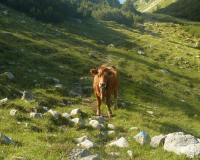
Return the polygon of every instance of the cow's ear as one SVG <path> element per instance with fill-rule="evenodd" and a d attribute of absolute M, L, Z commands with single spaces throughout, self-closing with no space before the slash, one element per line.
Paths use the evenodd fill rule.
<path fill-rule="evenodd" d="M 91 68 L 90 73 L 95 76 L 96 75 L 98 74 L 98 70 L 94 69 L 92 69 Z"/>

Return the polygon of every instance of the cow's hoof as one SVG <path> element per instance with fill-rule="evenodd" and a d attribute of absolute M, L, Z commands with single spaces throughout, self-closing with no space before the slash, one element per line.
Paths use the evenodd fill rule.
<path fill-rule="evenodd" d="M 109 119 L 110 118 L 113 117 L 112 114 L 108 114 Z"/>
<path fill-rule="evenodd" d="M 96 116 L 100 116 L 100 113 L 98 112 L 97 111 Z"/>

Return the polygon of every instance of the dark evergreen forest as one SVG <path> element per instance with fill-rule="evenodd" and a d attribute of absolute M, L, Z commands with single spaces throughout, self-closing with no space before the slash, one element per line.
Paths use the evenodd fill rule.
<path fill-rule="evenodd" d="M 3 3 L 7 5 L 25 13 L 37 19 L 42 21 L 55 23 L 59 23 L 63 21 L 68 17 L 72 17 L 81 19 L 85 18 L 89 18 L 91 17 L 103 20 L 111 21 L 115 21 L 121 24 L 124 24 L 129 25 L 136 21 L 139 22 L 142 20 L 141 15 L 141 13 L 136 10 L 133 5 L 133 2 L 130 0 L 126 0 L 126 2 L 122 5 L 120 4 L 118 0 L 2 0 Z"/>

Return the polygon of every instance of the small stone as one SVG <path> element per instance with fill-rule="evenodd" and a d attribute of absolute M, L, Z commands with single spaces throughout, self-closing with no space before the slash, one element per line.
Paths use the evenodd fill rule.
<path fill-rule="evenodd" d="M 79 159 L 82 160 L 102 160 L 96 155 L 92 155 Z"/>
<path fill-rule="evenodd" d="M 76 145 L 79 146 L 86 148 L 87 149 L 94 148 L 98 147 L 96 146 L 98 145 L 90 140 L 86 139 L 86 140 Z"/>
<path fill-rule="evenodd" d="M 70 114 L 66 113 L 63 113 L 62 116 L 68 119 L 72 119 L 71 118 Z"/>
<path fill-rule="evenodd" d="M 44 118 L 45 116 L 45 114 L 39 113 L 37 113 L 31 112 L 30 115 L 31 118 Z"/>
<path fill-rule="evenodd" d="M 152 111 L 148 111 L 146 112 L 152 115 L 154 115 L 154 112 Z"/>
<path fill-rule="evenodd" d="M 73 149 L 69 154 L 69 155 L 66 156 L 68 157 L 72 160 L 78 160 L 79 158 L 79 160 L 84 157 L 86 157 L 92 155 L 91 152 L 90 153 L 87 149 L 83 149 L 75 148 L 77 149 Z"/>
<path fill-rule="evenodd" d="M 78 115 L 76 114 L 83 112 L 79 109 L 73 109 L 70 114 L 71 115 Z"/>
<path fill-rule="evenodd" d="M 116 127 L 112 124 L 108 124 L 108 128 L 110 129 L 114 129 Z"/>
<path fill-rule="evenodd" d="M 13 116 L 17 114 L 17 110 L 11 110 L 10 112 L 10 116 L 11 114 Z"/>
<path fill-rule="evenodd" d="M 0 134 L 0 140 L 5 142 L 4 143 L 4 144 L 8 144 L 13 143 L 15 145 L 18 143 L 16 142 L 10 138 L 6 136 L 1 133 Z"/>
<path fill-rule="evenodd" d="M 99 121 L 100 123 L 104 123 L 105 121 L 104 117 L 100 116 L 93 116 L 94 118 L 95 119 Z"/>
<path fill-rule="evenodd" d="M 96 128 L 101 129 L 101 124 L 96 120 L 92 120 L 88 123 L 93 127 Z"/>
<path fill-rule="evenodd" d="M 56 83 L 55 88 L 63 88 L 63 85 L 61 84 L 57 84 Z"/>
<path fill-rule="evenodd" d="M 3 98 L 5 99 L 0 100 L 0 106 L 2 103 L 9 102 L 9 99 L 7 98 Z"/>
<path fill-rule="evenodd" d="M 76 124 L 85 125 L 85 123 L 82 119 L 78 118 L 75 118 L 70 121 L 73 122 Z"/>
<path fill-rule="evenodd" d="M 55 118 L 58 118 L 59 117 L 59 113 L 55 111 L 51 110 L 47 111 L 52 114 Z"/>
<path fill-rule="evenodd" d="M 127 152 L 131 159 L 133 159 L 133 155 L 132 151 L 128 150 Z"/>
<path fill-rule="evenodd" d="M 129 129 L 134 130 L 138 130 L 138 128 L 136 127 L 132 127 Z"/>
<path fill-rule="evenodd" d="M 6 76 L 9 77 L 7 78 L 11 80 L 15 78 L 14 75 L 13 76 L 10 72 L 6 72 L 0 75 L 1 76 Z"/>
<path fill-rule="evenodd" d="M 73 138 L 74 141 L 78 143 L 85 142 L 83 141 L 88 140 L 93 141 L 86 136 L 82 136 L 84 137 L 77 138 Z"/>
<path fill-rule="evenodd" d="M 61 131 L 67 132 L 67 128 L 63 126 L 60 127 Z"/>
<path fill-rule="evenodd" d="M 108 154 L 109 157 L 114 158 L 118 158 L 120 155 L 120 153 L 118 152 L 110 152 L 112 153 Z"/>
<path fill-rule="evenodd" d="M 23 95 L 21 99 L 22 100 L 35 100 L 35 99 L 34 95 L 26 91 L 25 92 L 24 90 Z"/>

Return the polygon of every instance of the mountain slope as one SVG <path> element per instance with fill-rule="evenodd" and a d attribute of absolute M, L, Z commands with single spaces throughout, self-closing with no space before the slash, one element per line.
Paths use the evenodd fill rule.
<path fill-rule="evenodd" d="M 188 160 L 186 156 L 165 151 L 162 147 L 153 149 L 149 145 L 142 147 L 134 140 L 134 136 L 142 131 L 146 132 L 152 137 L 157 135 L 178 132 L 184 132 L 200 139 L 200 131 L 199 127 L 200 115 L 199 103 L 200 99 L 200 91 L 199 74 L 200 70 L 199 55 L 199 37 L 189 33 L 182 24 L 168 22 L 156 21 L 149 21 L 144 24 L 135 24 L 129 27 L 112 22 L 89 19 L 82 20 L 71 18 L 60 24 L 43 23 L 3 5 L 0 5 L 0 94 L 0 99 L 8 98 L 9 102 L 0 103 L 0 115 L 1 133 L 16 141 L 18 145 L 4 145 L 2 138 L 0 145 L 1 150 L 0 159 L 14 159 L 14 156 L 37 160 L 52 160 L 69 159 L 70 152 L 78 146 L 72 139 L 86 135 L 99 146 L 88 150 L 93 154 L 98 154 L 101 159 L 112 159 L 109 154 L 114 152 L 120 156 L 115 159 L 130 159 L 127 150 L 133 151 L 133 158 L 138 160 L 145 159 L 173 159 Z M 118 101 L 118 110 L 113 110 L 114 117 L 108 119 L 106 104 L 102 103 L 101 110 L 106 122 L 104 123 L 105 129 L 100 130 L 90 126 L 88 122 L 93 119 L 96 111 L 96 100 L 92 88 L 93 77 L 90 73 L 90 69 L 98 67 L 103 64 L 114 65 L 120 73 L 120 85 Z M 72 123 L 66 117 L 60 116 L 64 113 L 69 113 L 78 108 L 84 112 L 71 117 L 80 118 L 85 121 L 86 125 L 76 125 Z M 125 148 L 111 147 L 107 145 L 122 137 L 126 137 L 129 143 L 129 147 Z M 21 100 L 24 89 L 35 96 L 35 100 Z M 109 131 L 108 124 L 113 124 L 116 134 L 100 137 L 104 131 Z M 45 118 L 30 118 L 30 112 L 36 109 L 38 113 L 46 114 Z M 56 118 L 44 109 L 56 111 L 60 114 Z M 16 78 L 12 79 L 2 73 L 9 72 Z M 13 116 L 9 115 L 12 109 L 17 110 L 17 114 Z M 130 127 L 137 127 L 137 130 L 131 130 Z M 152 111 L 153 115 L 147 111 Z"/>
<path fill-rule="evenodd" d="M 156 9 L 164 8 L 166 7 L 172 3 L 176 2 L 176 0 L 139 0 L 134 3 L 134 4 L 136 7 L 138 11 L 143 12 L 152 12 L 158 10 Z"/>

